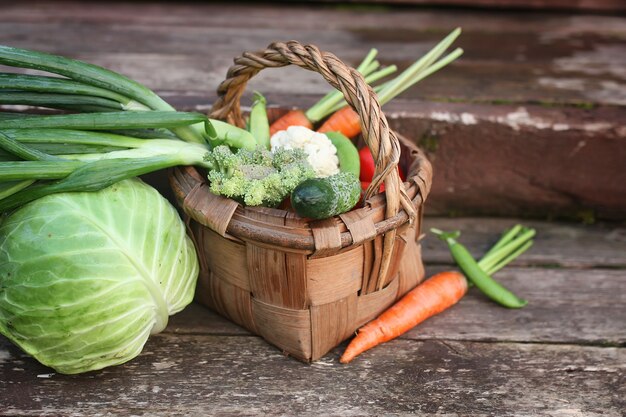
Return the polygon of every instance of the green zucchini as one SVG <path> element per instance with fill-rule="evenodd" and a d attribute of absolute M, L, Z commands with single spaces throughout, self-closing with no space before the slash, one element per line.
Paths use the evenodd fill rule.
<path fill-rule="evenodd" d="M 359 178 L 360 172 L 360 159 L 358 150 L 351 140 L 340 132 L 327 132 L 326 135 L 332 143 L 337 148 L 337 155 L 339 162 L 339 167 L 341 172 L 351 172 Z"/>
<path fill-rule="evenodd" d="M 360 181 L 357 176 L 350 172 L 342 172 L 328 177 L 310 179 L 306 180 L 297 186 L 291 194 L 291 203 L 296 212 L 299 216 L 315 219 L 323 219 L 337 215 L 348 211 L 354 207 L 360 199 L 361 191 Z"/>

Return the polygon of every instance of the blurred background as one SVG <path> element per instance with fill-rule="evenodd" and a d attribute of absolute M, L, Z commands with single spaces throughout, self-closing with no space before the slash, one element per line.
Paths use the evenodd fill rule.
<path fill-rule="evenodd" d="M 408 0 L 404 1 L 212 2 L 178 2 L 60 1 L 4 2 L 0 5 L 0 41 L 4 44 L 70 56 L 110 68 L 146 84 L 179 109 L 207 112 L 216 96 L 215 91 L 235 56 L 264 48 L 268 43 L 293 39 L 314 44 L 355 66 L 371 48 L 377 48 L 382 64 L 397 64 L 401 71 L 456 27 L 464 29 L 456 44 L 466 51 L 460 59 L 423 81 L 383 107 L 394 129 L 417 142 L 427 153 L 435 168 L 433 189 L 426 206 L 429 214 L 452 216 L 480 215 L 532 217 L 542 219 L 564 219 L 587 222 L 626 219 L 626 62 L 626 2 L 614 0 L 473 0 L 435 1 Z M 251 82 L 241 105 L 249 107 L 252 90 L 258 90 L 268 97 L 270 106 L 284 108 L 310 106 L 331 88 L 317 75 L 294 67 L 264 71 Z M 150 178 L 162 189 L 167 188 L 163 175 Z"/>

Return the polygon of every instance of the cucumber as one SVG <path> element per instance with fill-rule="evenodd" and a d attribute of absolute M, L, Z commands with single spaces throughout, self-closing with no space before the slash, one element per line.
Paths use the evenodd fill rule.
<path fill-rule="evenodd" d="M 358 177 L 360 174 L 360 159 L 358 150 L 351 140 L 347 137 L 339 132 L 327 132 L 326 135 L 332 143 L 337 148 L 337 155 L 339 162 L 339 167 L 341 172 L 351 172 Z"/>
<path fill-rule="evenodd" d="M 314 219 L 323 219 L 337 215 L 348 211 L 354 207 L 360 199 L 361 191 L 361 186 L 358 176 L 351 172 L 342 172 L 325 178 L 317 178 L 305 180 L 294 189 L 291 194 L 291 203 L 297 214 L 302 217 L 306 217 Z"/>

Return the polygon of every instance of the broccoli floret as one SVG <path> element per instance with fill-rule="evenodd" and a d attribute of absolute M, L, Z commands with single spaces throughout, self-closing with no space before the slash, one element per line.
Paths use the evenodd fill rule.
<path fill-rule="evenodd" d="M 305 180 L 315 176 L 314 170 L 307 161 L 307 154 L 300 150 L 281 150 L 274 153 L 261 149 L 250 151 L 241 149 L 234 152 L 228 147 L 222 145 L 214 148 L 205 158 L 211 168 L 208 173 L 208 178 L 210 182 L 210 191 L 215 194 L 222 195 L 236 200 L 245 205 L 274 207 L 280 204 L 291 192 L 296 186 Z"/>

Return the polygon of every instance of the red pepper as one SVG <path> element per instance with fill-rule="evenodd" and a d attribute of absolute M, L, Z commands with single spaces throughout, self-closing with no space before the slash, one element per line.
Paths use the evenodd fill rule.
<path fill-rule="evenodd" d="M 360 166 L 360 180 L 362 183 L 362 187 L 364 182 L 370 183 L 373 179 L 375 168 L 375 163 L 373 159 L 370 149 L 368 147 L 364 147 L 359 150 Z M 404 181 L 406 177 L 402 170 L 398 166 L 398 170 L 401 180 Z"/>
<path fill-rule="evenodd" d="M 364 147 L 359 150 L 360 166 L 360 178 L 361 182 L 371 182 L 374 174 L 375 164 L 371 152 L 368 147 Z"/>

